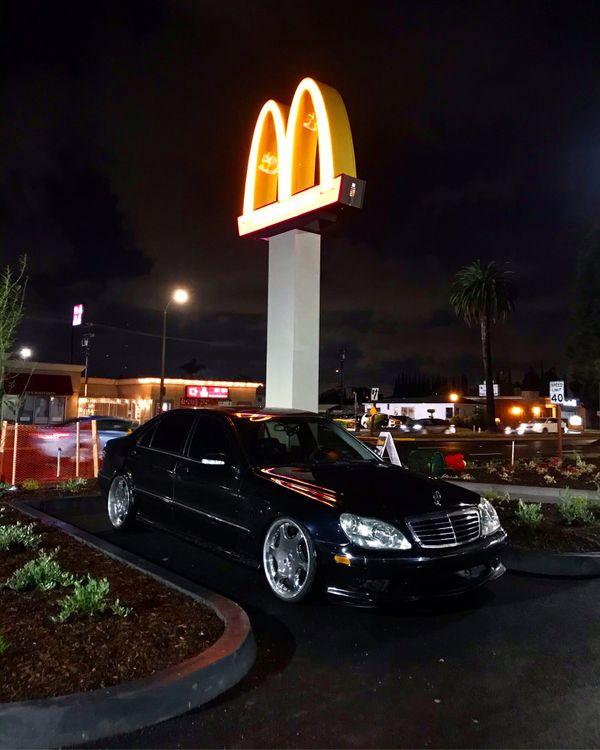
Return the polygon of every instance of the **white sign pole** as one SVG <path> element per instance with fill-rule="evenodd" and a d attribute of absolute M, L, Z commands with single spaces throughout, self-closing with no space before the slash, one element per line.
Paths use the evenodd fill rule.
<path fill-rule="evenodd" d="M 267 337 L 266 406 L 272 408 L 290 408 L 318 412 L 320 288 L 320 235 L 300 230 L 292 230 L 269 238 L 268 310 Z"/>
<path fill-rule="evenodd" d="M 549 388 L 550 402 L 556 406 L 558 453 L 558 457 L 559 461 L 562 461 L 562 432 L 563 428 L 562 421 L 562 405 L 564 402 L 564 381 L 550 381 Z"/>

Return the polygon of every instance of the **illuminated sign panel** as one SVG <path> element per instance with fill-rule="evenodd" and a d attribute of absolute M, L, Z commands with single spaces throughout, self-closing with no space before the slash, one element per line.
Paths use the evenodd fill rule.
<path fill-rule="evenodd" d="M 77 326 L 82 325 L 84 307 L 83 304 L 73 305 L 72 326 Z"/>
<path fill-rule="evenodd" d="M 221 386 L 194 386 L 188 385 L 186 388 L 186 399 L 216 399 L 227 400 L 229 397 L 229 388 Z"/>
<path fill-rule="evenodd" d="M 247 170 L 242 214 L 238 219 L 238 229 L 241 236 L 257 233 L 271 226 L 286 222 L 316 210 L 341 203 L 358 207 L 362 205 L 364 181 L 357 179 L 352 136 L 346 108 L 339 93 L 329 86 L 305 77 L 299 84 L 289 107 L 271 100 L 266 102 L 259 113 L 252 140 Z"/>

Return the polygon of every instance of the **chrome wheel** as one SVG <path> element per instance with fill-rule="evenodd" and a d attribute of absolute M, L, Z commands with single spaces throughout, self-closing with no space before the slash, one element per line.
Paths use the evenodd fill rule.
<path fill-rule="evenodd" d="M 299 601 L 308 594 L 316 572 L 316 562 L 314 548 L 308 535 L 293 519 L 283 518 L 274 522 L 267 533 L 263 547 L 263 562 L 266 578 L 273 592 L 280 598 L 287 601 Z"/>
<path fill-rule="evenodd" d="M 122 476 L 116 476 L 110 487 L 108 495 L 108 513 L 110 521 L 115 528 L 122 528 L 130 518 L 132 507 L 132 501 L 131 492 L 126 478 Z"/>

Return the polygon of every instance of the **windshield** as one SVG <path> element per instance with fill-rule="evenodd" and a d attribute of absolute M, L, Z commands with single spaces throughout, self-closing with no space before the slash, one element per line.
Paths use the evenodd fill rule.
<path fill-rule="evenodd" d="M 236 419 L 235 424 L 243 446 L 250 461 L 254 466 L 308 465 L 320 463 L 378 461 L 373 453 L 359 441 L 354 438 L 343 428 L 327 419 L 317 417 L 273 416 L 256 414 Z"/>

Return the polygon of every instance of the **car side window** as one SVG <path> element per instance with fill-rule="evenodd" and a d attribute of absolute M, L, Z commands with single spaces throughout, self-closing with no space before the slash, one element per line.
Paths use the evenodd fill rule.
<path fill-rule="evenodd" d="M 149 428 L 145 430 L 141 437 L 138 441 L 138 445 L 145 447 L 149 447 L 150 445 L 156 429 L 156 425 L 154 425 Z"/>
<path fill-rule="evenodd" d="M 190 429 L 194 421 L 195 417 L 194 411 L 176 411 L 166 414 L 158 423 L 151 442 L 151 447 L 154 449 L 172 453 L 181 453 L 185 444 Z"/>
<path fill-rule="evenodd" d="M 198 420 L 191 439 L 188 452 L 188 456 L 193 459 L 199 461 L 208 454 L 220 453 L 228 455 L 230 450 L 229 436 L 223 424 L 218 420 L 214 418 L 206 416 L 201 416 Z"/>

